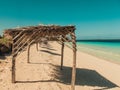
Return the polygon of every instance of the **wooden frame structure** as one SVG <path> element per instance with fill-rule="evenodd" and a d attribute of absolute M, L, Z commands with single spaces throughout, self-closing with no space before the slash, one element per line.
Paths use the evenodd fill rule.
<path fill-rule="evenodd" d="M 46 26 L 41 25 L 39 26 L 32 26 L 19 28 L 11 29 L 7 29 L 6 32 L 10 32 L 9 33 L 12 37 L 13 42 L 12 51 L 12 83 L 15 83 L 16 82 L 15 78 L 16 78 L 15 72 L 15 68 L 16 56 L 23 50 L 27 48 L 28 51 L 27 56 L 28 56 L 27 61 L 29 64 L 29 57 L 30 45 L 37 42 L 36 47 L 38 47 L 38 42 L 41 41 L 41 38 L 54 38 L 62 45 L 61 52 L 61 71 L 63 68 L 62 69 L 63 65 L 63 61 L 64 49 L 64 45 L 67 45 L 69 47 L 65 42 L 69 42 L 72 43 L 70 47 L 73 51 L 73 60 L 72 73 L 71 86 L 71 90 L 75 90 L 75 85 L 76 69 L 76 41 L 75 30 L 75 26 L 54 26 L 56 25 Z M 69 35 L 69 39 L 66 39 L 67 35 Z"/>

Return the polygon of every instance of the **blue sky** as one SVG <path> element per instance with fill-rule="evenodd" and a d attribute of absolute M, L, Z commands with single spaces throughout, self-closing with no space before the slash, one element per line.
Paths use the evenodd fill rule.
<path fill-rule="evenodd" d="M 2 33 L 4 29 L 17 27 L 18 26 L 26 26 L 42 24 L 48 24 L 67 25 L 75 25 L 77 29 L 76 31 L 77 39 L 101 39 L 105 38 L 109 39 L 118 38 L 120 39 L 120 0 L 0 0 L 0 33 Z"/>

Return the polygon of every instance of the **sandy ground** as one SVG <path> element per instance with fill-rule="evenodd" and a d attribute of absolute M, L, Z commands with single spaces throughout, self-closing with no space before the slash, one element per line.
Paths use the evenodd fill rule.
<path fill-rule="evenodd" d="M 50 44 L 49 46 L 45 46 L 39 47 L 39 48 L 38 52 L 35 45 L 31 46 L 30 55 L 30 63 L 27 63 L 27 51 L 23 51 L 22 53 L 18 55 L 16 62 L 16 79 L 17 83 L 16 84 L 12 84 L 11 81 L 11 56 L 7 56 L 5 60 L 0 60 L 1 61 L 0 66 L 0 90 L 70 90 L 71 86 L 70 87 L 71 76 L 72 56 L 72 50 L 66 47 L 65 46 L 64 59 L 64 66 L 62 72 L 60 69 L 61 47 L 62 46 L 55 42 L 50 42 Z M 95 57 L 81 52 L 77 52 L 77 66 L 76 83 L 76 87 L 75 85 L 76 90 L 120 90 L 119 85 L 120 87 L 120 65 L 115 64 L 101 59 Z"/>

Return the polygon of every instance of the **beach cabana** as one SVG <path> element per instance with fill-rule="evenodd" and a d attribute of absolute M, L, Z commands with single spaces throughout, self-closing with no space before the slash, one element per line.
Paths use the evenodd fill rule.
<path fill-rule="evenodd" d="M 15 72 L 15 67 L 16 63 L 15 65 L 16 58 L 19 52 L 20 53 L 23 49 L 24 51 L 27 47 L 28 53 L 27 52 L 28 60 L 27 60 L 29 63 L 29 55 L 30 45 L 34 43 L 38 43 L 40 42 L 42 38 L 48 38 L 48 40 L 51 40 L 52 39 L 59 42 L 61 45 L 62 46 L 61 51 L 61 68 L 62 70 L 63 62 L 64 46 L 65 45 L 69 47 L 65 42 L 70 43 L 71 43 L 71 46 L 70 47 L 73 51 L 73 62 L 72 71 L 71 86 L 71 90 L 75 90 L 75 84 L 76 68 L 76 41 L 75 30 L 75 26 L 65 26 L 49 25 L 41 25 L 37 26 L 31 26 L 18 28 L 10 29 L 5 30 L 5 32 L 9 33 L 10 36 L 12 36 L 13 45 L 12 46 L 12 83 L 15 83 L 16 81 L 15 75 L 16 77 Z M 69 36 L 69 39 L 66 37 Z"/>

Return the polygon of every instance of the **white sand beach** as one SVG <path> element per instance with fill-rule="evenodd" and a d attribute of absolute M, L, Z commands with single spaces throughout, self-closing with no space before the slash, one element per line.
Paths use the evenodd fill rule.
<path fill-rule="evenodd" d="M 1 61 L 0 66 L 0 90 L 70 90 L 71 88 L 71 84 L 70 86 L 71 81 L 71 77 L 72 57 L 72 50 L 67 47 L 65 47 L 64 58 L 64 66 L 62 71 L 60 70 L 61 50 L 61 45 L 56 42 L 49 42 L 50 46 L 45 46 L 39 47 L 39 48 L 38 52 L 36 49 L 36 45 L 32 45 L 31 47 L 30 54 L 30 63 L 27 63 L 27 51 L 24 51 L 20 54 L 18 56 L 16 60 L 16 79 L 17 83 L 13 84 L 12 82 L 11 84 L 11 56 L 7 56 L 5 60 L 0 60 Z M 87 54 L 79 51 L 77 51 L 77 64 L 76 83 L 75 90 L 120 90 L 120 77 L 119 79 L 120 73 L 120 65 L 109 62 L 93 56 Z"/>

